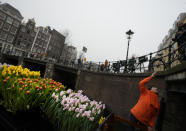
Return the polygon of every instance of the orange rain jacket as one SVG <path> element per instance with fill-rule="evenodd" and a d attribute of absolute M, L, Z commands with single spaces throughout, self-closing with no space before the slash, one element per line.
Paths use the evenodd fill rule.
<path fill-rule="evenodd" d="M 106 59 L 105 62 L 104 67 L 106 68 L 108 65 L 108 61 Z"/>
<path fill-rule="evenodd" d="M 152 76 L 150 76 L 139 82 L 140 96 L 140 97 L 136 105 L 131 109 L 131 113 L 135 116 L 135 118 L 145 125 L 153 127 L 155 122 L 156 117 L 158 114 L 160 106 L 158 98 L 158 95 L 155 93 L 149 90 L 145 87 L 145 84 L 149 82 L 152 78 Z"/>

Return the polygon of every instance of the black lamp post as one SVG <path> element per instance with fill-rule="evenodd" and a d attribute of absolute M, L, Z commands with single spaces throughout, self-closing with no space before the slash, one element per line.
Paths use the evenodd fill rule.
<path fill-rule="evenodd" d="M 127 70 L 128 60 L 128 58 L 129 46 L 131 38 L 131 37 L 134 33 L 135 32 L 131 31 L 131 29 L 126 32 L 126 33 L 128 41 L 127 53 L 126 58 L 126 63 L 125 72 Z"/>

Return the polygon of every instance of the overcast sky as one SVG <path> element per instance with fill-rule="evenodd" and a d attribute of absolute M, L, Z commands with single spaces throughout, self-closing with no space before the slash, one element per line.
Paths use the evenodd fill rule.
<path fill-rule="evenodd" d="M 24 18 L 24 22 L 25 21 L 30 18 L 35 18 L 36 24 L 38 26 L 50 26 L 55 29 L 59 31 L 63 31 L 68 30 L 70 34 L 70 44 L 76 47 L 80 51 L 84 45 L 88 50 L 85 55 L 88 61 L 103 61 L 106 59 L 111 60 L 118 60 L 126 58 L 127 46 L 127 38 L 125 32 L 131 29 L 135 33 L 130 43 L 129 56 L 130 58 L 132 54 L 136 54 L 138 56 L 144 55 L 157 50 L 158 46 L 166 35 L 168 34 L 168 30 L 172 27 L 174 22 L 177 18 L 179 14 L 186 11 L 186 0 L 0 0 L 4 3 L 5 2 L 9 3 L 19 10 Z"/>

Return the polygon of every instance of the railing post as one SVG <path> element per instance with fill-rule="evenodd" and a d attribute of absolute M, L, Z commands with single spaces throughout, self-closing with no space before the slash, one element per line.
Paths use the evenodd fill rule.
<path fill-rule="evenodd" d="M 110 72 L 111 71 L 110 66 L 110 60 L 107 68 L 107 72 Z"/>
<path fill-rule="evenodd" d="M 100 70 L 100 61 L 98 67 L 98 73 Z"/>
<path fill-rule="evenodd" d="M 75 90 L 79 89 L 78 88 L 79 83 L 80 79 L 81 70 L 78 69 L 77 74 L 75 85 Z"/>
<path fill-rule="evenodd" d="M 47 64 L 46 62 L 45 75 L 44 73 L 44 78 L 53 78 L 54 70 L 54 63 L 50 62 L 48 62 Z"/>
<path fill-rule="evenodd" d="M 124 73 L 127 73 L 128 64 L 128 60 L 126 60 L 126 64 L 124 68 Z"/>
<path fill-rule="evenodd" d="M 152 53 L 150 53 L 149 66 L 149 72 L 151 72 L 153 67 L 152 58 Z"/>
<path fill-rule="evenodd" d="M 171 47 L 172 49 L 171 45 L 169 45 L 169 49 L 168 60 L 168 68 L 171 68 Z"/>
<path fill-rule="evenodd" d="M 22 55 L 18 57 L 18 65 L 24 66 L 24 60 L 25 52 L 22 52 Z"/>
<path fill-rule="evenodd" d="M 175 61 L 175 56 L 176 54 L 174 49 L 173 48 L 172 60 L 172 65 Z"/>

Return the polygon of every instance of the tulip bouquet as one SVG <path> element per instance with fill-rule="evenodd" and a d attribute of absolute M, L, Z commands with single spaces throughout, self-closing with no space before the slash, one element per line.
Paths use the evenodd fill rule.
<path fill-rule="evenodd" d="M 51 97 L 49 97 L 45 103 L 42 108 L 48 117 L 59 130 L 64 131 L 62 130 L 69 131 L 89 131 L 94 130 L 97 126 L 98 128 L 98 123 L 102 115 L 105 108 L 105 104 L 102 104 L 102 102 L 98 102 L 90 100 L 87 96 L 83 95 L 81 90 L 77 91 L 79 92 L 74 92 L 73 90 L 69 89 L 66 91 L 54 92 Z"/>
<path fill-rule="evenodd" d="M 40 78 L 40 72 L 35 71 L 31 71 L 27 68 L 23 68 L 20 66 L 1 65 L 0 68 L 0 90 L 1 100 L 0 104 L 4 106 L 7 110 L 11 112 L 22 111 L 28 110 L 36 107 L 45 102 L 46 98 L 51 95 L 53 91 L 59 92 L 65 89 L 64 85 L 61 84 L 63 83 L 55 82 L 54 80 L 50 79 L 44 79 Z"/>

